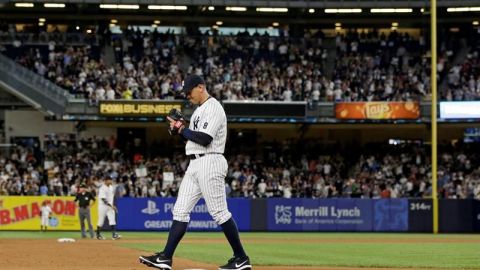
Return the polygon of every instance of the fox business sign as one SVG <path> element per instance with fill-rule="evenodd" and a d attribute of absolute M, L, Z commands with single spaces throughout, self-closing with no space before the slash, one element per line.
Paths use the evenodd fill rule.
<path fill-rule="evenodd" d="M 480 101 L 465 101 L 463 102 L 440 102 L 440 118 L 445 119 L 480 119 Z"/>
<path fill-rule="evenodd" d="M 171 109 L 175 108 L 182 111 L 182 102 L 149 101 L 101 101 L 99 104 L 99 115 L 106 116 L 128 116 L 149 117 L 153 117 L 166 116 Z"/>

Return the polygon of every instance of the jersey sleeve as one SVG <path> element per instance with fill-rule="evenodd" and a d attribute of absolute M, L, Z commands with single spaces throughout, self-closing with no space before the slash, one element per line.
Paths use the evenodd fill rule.
<path fill-rule="evenodd" d="M 222 106 L 219 104 L 215 104 L 215 105 L 208 108 L 207 109 L 202 117 L 198 131 L 203 132 L 209 135 L 213 138 L 214 138 L 218 130 L 221 125 L 225 120 L 225 113 Z"/>

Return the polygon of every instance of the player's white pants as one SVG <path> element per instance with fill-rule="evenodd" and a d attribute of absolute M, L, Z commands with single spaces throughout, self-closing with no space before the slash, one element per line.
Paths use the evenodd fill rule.
<path fill-rule="evenodd" d="M 49 217 L 47 216 L 42 216 L 41 219 L 41 226 L 48 226 L 49 224 Z"/>
<path fill-rule="evenodd" d="M 104 223 L 105 219 L 105 217 L 108 217 L 109 225 L 116 225 L 116 219 L 115 215 L 116 215 L 115 211 L 110 207 L 105 205 L 99 205 L 98 210 L 98 220 L 97 225 L 100 227 L 102 227 Z"/>
<path fill-rule="evenodd" d="M 201 197 L 205 199 L 208 210 L 213 219 L 219 224 L 222 224 L 230 219 L 232 215 L 228 210 L 226 198 L 225 183 L 225 179 L 229 165 L 223 155 L 219 154 L 210 154 L 199 158 L 191 160 L 179 189 L 178 197 L 173 210 L 173 219 L 182 222 L 189 222 L 190 218 L 190 214 L 193 208 Z"/>

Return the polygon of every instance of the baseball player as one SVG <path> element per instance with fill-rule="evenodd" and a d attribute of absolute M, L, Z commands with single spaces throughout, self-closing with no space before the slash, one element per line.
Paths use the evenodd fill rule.
<path fill-rule="evenodd" d="M 47 231 L 47 227 L 49 224 L 49 219 L 51 218 L 52 214 L 52 210 L 50 206 L 51 205 L 50 201 L 45 201 L 42 203 L 41 212 L 41 231 Z"/>
<path fill-rule="evenodd" d="M 122 237 L 116 233 L 115 227 L 116 223 L 116 215 L 117 209 L 114 204 L 114 192 L 113 181 L 111 177 L 107 176 L 100 188 L 98 194 L 98 212 L 97 235 L 97 240 L 102 240 L 106 239 L 101 235 L 101 228 L 104 223 L 105 217 L 108 217 L 109 224 L 111 228 L 112 232 L 112 239 L 115 240 L 119 239 Z"/>
<path fill-rule="evenodd" d="M 179 134 L 186 142 L 186 154 L 190 159 L 190 163 L 180 186 L 178 197 L 173 210 L 173 220 L 166 245 L 163 251 L 149 256 L 140 256 L 140 262 L 159 269 L 172 269 L 172 257 L 177 246 L 186 232 L 192 209 L 203 195 L 210 214 L 221 227 L 233 251 L 233 257 L 224 265 L 219 267 L 220 270 L 234 269 L 241 270 L 248 270 L 252 268 L 249 258 L 246 254 L 241 243 L 237 226 L 231 214 L 228 210 L 224 183 L 228 168 L 228 164 L 223 155 L 227 136 L 227 119 L 222 105 L 215 99 L 210 96 L 205 87 L 205 82 L 200 76 L 190 75 L 185 79 L 183 89 L 189 101 L 194 105 L 198 105 L 193 114 L 188 128 L 182 118 L 178 119 L 167 117 L 171 134 Z"/>

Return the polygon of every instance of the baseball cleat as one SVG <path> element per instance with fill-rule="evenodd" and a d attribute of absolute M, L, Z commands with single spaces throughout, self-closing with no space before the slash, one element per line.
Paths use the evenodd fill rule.
<path fill-rule="evenodd" d="M 121 238 L 121 235 L 115 233 L 115 234 L 112 235 L 112 240 L 117 240 Z"/>
<path fill-rule="evenodd" d="M 251 270 L 252 267 L 249 260 L 249 257 L 239 258 L 241 257 L 234 257 L 230 259 L 229 259 L 227 263 L 227 264 L 224 265 L 219 267 L 219 270 Z"/>
<path fill-rule="evenodd" d="M 167 258 L 162 252 L 158 253 L 156 253 L 150 256 L 140 256 L 139 259 L 140 263 L 142 263 L 150 267 L 153 267 L 158 269 L 167 270 L 171 270 L 172 268 L 172 260 L 171 258 Z"/>
<path fill-rule="evenodd" d="M 106 240 L 106 238 L 105 238 L 101 235 L 97 235 L 96 238 L 98 240 Z"/>

